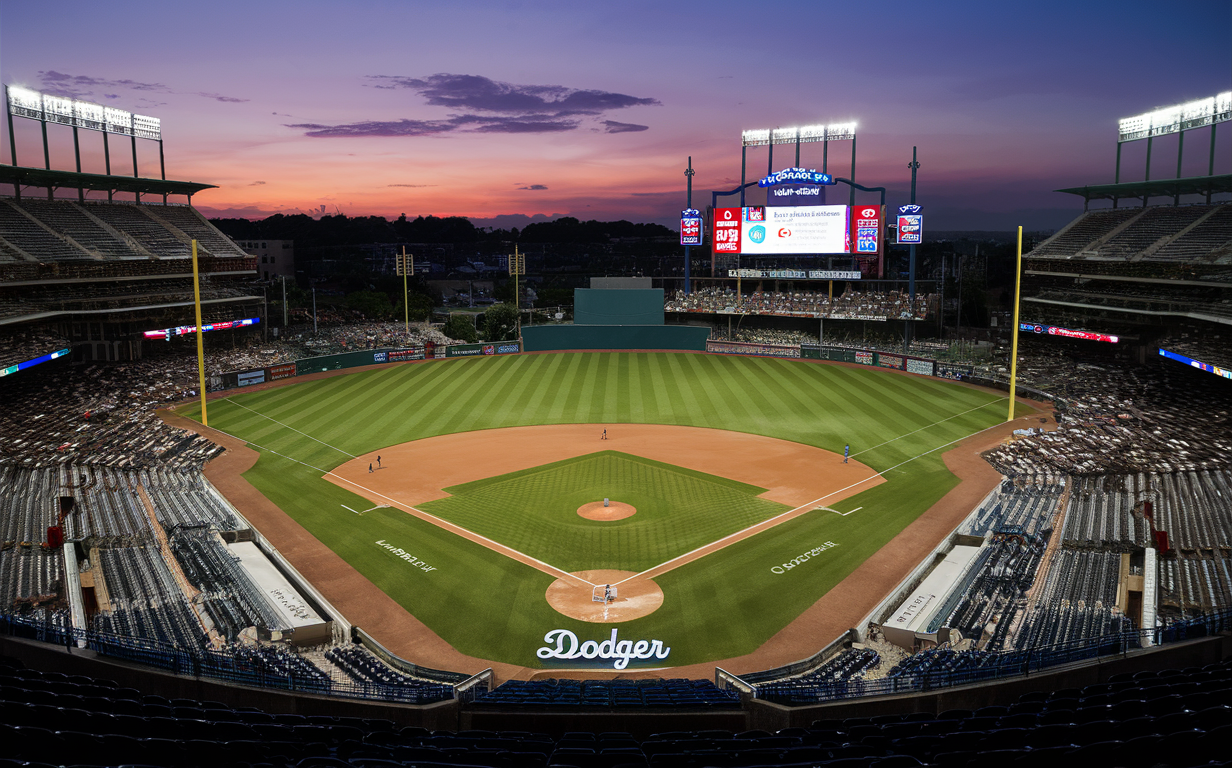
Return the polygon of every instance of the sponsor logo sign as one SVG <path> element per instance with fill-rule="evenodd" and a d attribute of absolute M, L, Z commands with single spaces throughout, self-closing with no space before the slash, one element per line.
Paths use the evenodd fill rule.
<path fill-rule="evenodd" d="M 822 544 L 795 557 L 791 560 L 778 565 L 774 565 L 769 569 L 774 573 L 780 575 L 784 574 L 794 568 L 807 562 L 812 558 L 817 556 L 823 552 L 838 546 L 837 544 L 831 541 L 827 541 Z"/>
<path fill-rule="evenodd" d="M 906 370 L 913 373 L 933 376 L 934 365 L 933 361 L 914 359 L 906 359 Z"/>
<path fill-rule="evenodd" d="M 269 367 L 266 369 L 267 375 L 267 380 L 273 381 L 296 376 L 296 363 L 288 363 Z"/>
<path fill-rule="evenodd" d="M 262 383 L 265 381 L 265 368 L 253 371 L 239 372 L 237 376 L 238 386 L 242 387 Z"/>
<path fill-rule="evenodd" d="M 505 354 L 520 353 L 520 347 L 519 343 L 508 343 L 506 344 L 496 345 L 496 354 Z"/>
<path fill-rule="evenodd" d="M 373 355 L 374 363 L 383 363 L 387 362 L 387 354 L 384 350 L 379 352 L 374 352 Z"/>
<path fill-rule="evenodd" d="M 739 342 L 724 342 L 707 340 L 706 352 L 726 354 L 738 354 L 790 358 L 800 358 L 800 346 L 775 345 Z"/>
<path fill-rule="evenodd" d="M 829 270 L 775 269 L 727 269 L 728 278 L 760 278 L 793 279 L 842 280 L 860 280 L 863 274 L 859 271 Z"/>
<path fill-rule="evenodd" d="M 910 204 L 899 207 L 897 216 L 898 228 L 897 244 L 917 244 L 922 242 L 922 207 L 917 204 Z"/>
<path fill-rule="evenodd" d="M 621 670 L 626 668 L 631 660 L 665 660 L 672 649 L 664 646 L 661 640 L 618 640 L 618 629 L 613 628 L 609 638 L 602 641 L 588 640 L 581 642 L 573 631 L 562 629 L 555 629 L 545 633 L 544 642 L 548 644 L 536 650 L 536 657 L 544 660 L 553 659 L 572 660 L 577 659 L 611 661 L 614 669 Z"/>
<path fill-rule="evenodd" d="M 742 209 L 738 208 L 715 208 L 712 238 L 712 249 L 717 253 L 741 253 L 741 215 Z"/>
<path fill-rule="evenodd" d="M 407 562 L 426 573 L 437 570 L 437 568 L 430 566 L 425 562 L 419 559 L 405 550 L 388 543 L 384 540 L 378 540 L 375 543 L 395 556 Z"/>
<path fill-rule="evenodd" d="M 878 365 L 881 367 L 900 369 L 900 370 L 904 368 L 904 359 L 898 355 L 878 354 Z"/>
<path fill-rule="evenodd" d="M 786 185 L 771 188 L 767 190 L 767 204 L 773 206 L 821 205 L 825 203 L 824 187 L 813 185 Z"/>
<path fill-rule="evenodd" d="M 482 355 L 494 355 L 496 351 L 495 345 L 484 345 L 482 348 Z"/>
<path fill-rule="evenodd" d="M 1115 343 L 1119 342 L 1119 336 L 1087 331 L 1075 330 L 1055 326 L 1027 323 L 1020 323 L 1019 327 L 1020 331 L 1059 336 L 1070 338 Z"/>
<path fill-rule="evenodd" d="M 680 244 L 683 246 L 693 246 L 702 244 L 702 220 L 700 212 L 696 209 L 685 209 L 681 214 L 681 231 Z"/>
<path fill-rule="evenodd" d="M 870 365 L 870 366 L 874 364 L 873 357 L 873 353 L 868 351 L 856 351 L 855 356 L 855 361 L 861 364 Z"/>
<path fill-rule="evenodd" d="M 880 206 L 865 205 L 852 208 L 852 226 L 854 230 L 855 253 L 862 254 L 875 254 L 879 252 L 882 215 Z"/>
<path fill-rule="evenodd" d="M 835 184 L 833 177 L 829 174 L 819 172 L 815 170 L 793 167 L 770 174 L 758 181 L 758 186 L 762 188 L 772 187 L 782 184 L 798 184 L 831 185 Z"/>
<path fill-rule="evenodd" d="M 387 359 L 389 362 L 393 362 L 415 360 L 421 360 L 425 358 L 425 349 L 405 349 L 403 350 L 393 350 L 388 352 Z"/>

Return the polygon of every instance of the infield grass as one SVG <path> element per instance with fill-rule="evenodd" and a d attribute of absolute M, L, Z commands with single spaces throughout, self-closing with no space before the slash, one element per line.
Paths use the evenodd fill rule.
<path fill-rule="evenodd" d="M 557 615 L 543 598 L 553 578 L 400 511 L 382 508 L 358 517 L 341 506 L 365 510 L 371 503 L 322 479 L 321 474 L 362 453 L 434 435 L 502 427 L 566 423 L 656 423 L 728 429 L 790 440 L 839 453 L 850 443 L 853 457 L 884 474 L 887 482 L 841 502 L 841 510 L 864 509 L 847 516 L 815 511 L 657 577 L 666 599 L 656 613 L 620 625 L 622 637 L 659 638 L 673 649 L 668 664 L 679 665 L 749 653 L 801 613 L 928 508 L 958 482 L 941 461 L 944 446 L 1004 420 L 1005 396 L 932 379 L 850 367 L 771 359 L 694 354 L 601 352 L 522 355 L 414 363 L 232 396 L 210 403 L 210 425 L 248 440 L 262 455 L 245 477 L 278 506 L 463 653 L 528 666 L 541 665 L 534 652 L 548 629 L 569 628 L 581 638 L 605 638 L 607 629 Z M 467 506 L 463 497 L 478 501 L 498 483 L 528 483 L 535 469 L 520 476 L 466 484 L 452 504 L 432 502 L 433 512 L 470 521 L 463 525 L 521 538 L 523 551 L 545 534 L 523 531 Z M 637 570 L 636 563 L 657 560 L 649 538 L 634 556 L 630 538 L 622 544 L 581 540 L 588 555 L 613 551 L 616 563 L 606 566 L 587 556 L 585 566 Z M 617 494 L 593 485 L 557 502 L 575 517 L 577 505 Z M 770 569 L 826 541 L 838 546 L 781 575 Z M 377 540 L 397 545 L 435 569 L 428 573 L 392 556 Z M 770 505 L 720 481 L 705 488 Z M 646 465 L 639 459 L 619 466 L 623 475 Z M 556 553 L 570 548 L 562 537 L 549 545 Z M 184 407 L 180 413 L 198 419 L 198 408 Z M 572 571 L 572 562 L 546 561 Z M 688 478 L 688 470 L 664 470 Z M 816 638 L 819 648 L 834 638 Z"/>
<path fill-rule="evenodd" d="M 766 489 L 614 451 L 605 451 L 444 489 L 451 496 L 420 505 L 420 509 L 569 572 L 597 569 L 616 569 L 640 572 L 790 509 L 786 505 L 756 497 Z M 594 521 L 578 516 L 579 506 L 609 498 L 633 505 L 638 513 L 618 521 Z"/>

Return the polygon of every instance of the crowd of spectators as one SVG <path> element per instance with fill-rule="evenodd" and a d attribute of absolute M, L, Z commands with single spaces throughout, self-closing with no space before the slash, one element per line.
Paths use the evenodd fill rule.
<path fill-rule="evenodd" d="M 904 291 L 866 292 L 850 289 L 831 299 L 826 291 L 764 291 L 759 289 L 749 294 L 739 294 L 730 287 L 709 286 L 697 289 L 687 295 L 680 290 L 666 299 L 665 312 L 692 312 L 872 320 L 905 319 L 912 317 L 909 297 Z M 913 313 L 917 319 L 924 319 L 937 298 L 932 294 L 916 294 Z"/>
<path fill-rule="evenodd" d="M 199 395 L 195 345 L 180 344 L 160 355 L 156 342 L 146 342 L 149 354 L 144 360 L 25 372 L 6 377 L 0 393 L 7 407 L 0 409 L 0 462 L 12 462 L 31 467 L 72 462 L 131 467 L 169 462 L 199 464 L 219 450 L 210 442 L 166 426 L 153 412 L 159 407 Z M 454 342 L 424 323 L 413 324 L 408 334 L 401 323 L 358 323 L 320 328 L 315 337 L 310 328 L 294 328 L 281 340 L 262 341 L 254 334 L 246 345 L 235 348 L 212 347 L 206 357 L 207 376 L 280 364 L 311 356 L 389 346 L 418 347 L 429 341 L 442 345 Z M 62 341 L 39 335 L 37 343 L 6 340 L 13 357 L 34 351 L 44 355 Z"/>
<path fill-rule="evenodd" d="M 23 332 L 9 336 L 0 336 L 0 370 L 57 351 L 67 349 L 70 342 L 54 329 L 35 326 L 28 326 Z"/>
<path fill-rule="evenodd" d="M 1018 372 L 1020 382 L 1056 395 L 1058 430 L 1027 436 L 989 452 L 990 463 L 1005 475 L 1044 473 L 1084 475 L 1193 471 L 1226 467 L 1232 462 L 1232 398 L 1227 380 L 1159 358 L 1148 360 L 1146 366 L 1120 359 L 1114 353 L 1081 361 L 1057 351 L 1054 346 L 1028 341 L 1022 342 Z"/>
<path fill-rule="evenodd" d="M 1192 332 L 1184 332 L 1159 340 L 1158 347 L 1196 360 L 1214 365 L 1226 370 L 1232 370 L 1232 339 L 1217 332 L 1202 333 Z"/>

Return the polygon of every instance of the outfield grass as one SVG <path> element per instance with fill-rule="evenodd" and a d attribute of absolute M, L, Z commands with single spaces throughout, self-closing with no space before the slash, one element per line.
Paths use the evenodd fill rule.
<path fill-rule="evenodd" d="M 672 647 L 670 665 L 706 661 L 750 652 L 778 631 L 947 492 L 957 482 L 941 462 L 942 447 L 1004 419 L 1005 397 L 937 380 L 842 366 L 769 359 L 669 353 L 564 353 L 464 359 L 403 365 L 233 396 L 210 403 L 210 424 L 266 450 L 246 476 L 260 491 L 464 654 L 530 666 L 540 665 L 534 653 L 547 629 L 570 628 L 582 638 L 604 638 L 605 628 L 567 619 L 549 608 L 542 595 L 552 578 L 396 510 L 378 510 L 359 517 L 341 507 L 367 508 L 367 501 L 320 478 L 321 473 L 365 452 L 429 436 L 482 429 L 553 423 L 655 423 L 720 428 L 791 440 L 840 453 L 849 442 L 854 457 L 886 475 L 887 483 L 843 501 L 841 509 L 865 508 L 847 517 L 816 511 L 659 577 L 666 596 L 663 607 L 649 616 L 620 625 L 622 637 L 659 638 Z M 804 566 L 779 575 L 769 569 L 827 540 L 839 545 Z M 418 570 L 374 544 L 385 539 L 435 567 L 433 572 Z M 468 527 L 489 525 L 458 506 L 456 515 L 473 517 Z M 476 500 L 485 492 L 482 480 L 474 489 Z"/>
<path fill-rule="evenodd" d="M 444 489 L 452 496 L 423 504 L 418 508 L 568 572 L 597 569 L 643 571 L 788 510 L 789 506 L 755 497 L 766 489 L 614 451 L 601 452 Z M 618 521 L 592 521 L 577 515 L 579 506 L 608 497 L 635 506 L 637 515 Z"/>

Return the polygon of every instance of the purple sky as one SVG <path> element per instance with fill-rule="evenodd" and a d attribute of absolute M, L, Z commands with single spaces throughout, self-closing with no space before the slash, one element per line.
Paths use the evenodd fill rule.
<path fill-rule="evenodd" d="M 889 204 L 906 203 L 912 145 L 920 147 L 918 194 L 932 229 L 1056 228 L 1081 211 L 1081 201 L 1051 190 L 1113 180 L 1116 119 L 1232 89 L 1232 4 L 1226 2 L 867 3 L 771 2 L 762 3 L 320 2 L 61 2 L 5 3 L 0 9 L 0 77 L 6 83 L 91 100 L 162 118 L 168 178 L 217 184 L 193 200 L 208 215 L 261 217 L 277 212 L 467 215 L 481 224 L 518 225 L 536 216 L 674 222 L 685 202 L 683 169 L 694 158 L 694 207 L 709 205 L 711 191 L 739 183 L 741 129 L 859 121 L 856 181 L 890 188 Z M 42 165 L 37 122 L 17 120 L 18 164 Z M 1209 129 L 1187 133 L 1184 175 L 1206 173 Z M 1176 175 L 1176 136 L 1155 142 L 1152 178 Z M 52 167 L 73 168 L 71 130 L 51 125 Z M 103 172 L 100 135 L 82 132 L 83 171 Z M 1145 145 L 1126 146 L 1122 180 L 1142 179 Z M 1232 173 L 1232 125 L 1222 125 L 1215 172 Z M 113 173 L 132 173 L 130 148 L 113 139 Z M 850 144 L 832 145 L 830 172 L 848 175 Z M 138 160 L 142 176 L 157 173 L 157 149 L 144 141 Z M 749 150 L 749 180 L 765 175 L 766 149 Z M 801 165 L 821 168 L 821 146 L 805 145 Z M 775 169 L 792 164 L 794 146 L 775 149 Z"/>

